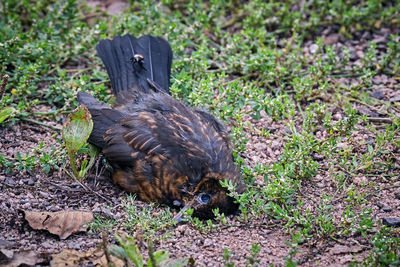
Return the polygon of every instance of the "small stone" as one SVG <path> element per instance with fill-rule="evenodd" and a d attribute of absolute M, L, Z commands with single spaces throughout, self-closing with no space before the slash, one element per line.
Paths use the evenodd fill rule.
<path fill-rule="evenodd" d="M 39 192 L 40 195 L 44 198 L 49 198 L 50 195 L 48 193 L 44 192 Z"/>
<path fill-rule="evenodd" d="M 360 58 L 364 58 L 364 54 L 362 50 L 357 50 L 356 53 L 357 57 Z"/>
<path fill-rule="evenodd" d="M 263 130 L 270 133 L 270 134 L 274 134 L 277 130 L 278 129 L 274 128 L 263 127 Z"/>
<path fill-rule="evenodd" d="M 380 202 L 376 202 L 375 205 L 379 208 L 381 209 L 385 206 Z"/>
<path fill-rule="evenodd" d="M 263 143 L 257 143 L 254 145 L 258 152 L 259 151 L 263 151 L 267 149 L 267 144 Z"/>
<path fill-rule="evenodd" d="M 26 183 L 27 185 L 32 186 L 35 184 L 35 180 L 31 178 L 29 178 Z"/>
<path fill-rule="evenodd" d="M 385 96 L 382 91 L 378 90 L 375 91 L 371 93 L 370 92 L 370 96 L 379 100 L 382 100 Z"/>
<path fill-rule="evenodd" d="M 400 191 L 398 191 L 394 193 L 395 197 L 395 198 L 400 200 Z"/>
<path fill-rule="evenodd" d="M 61 209 L 57 206 L 51 206 L 49 210 L 49 211 L 54 212 L 58 211 Z"/>
<path fill-rule="evenodd" d="M 204 245 L 205 247 L 209 246 L 213 244 L 213 241 L 212 240 L 207 238 L 207 239 L 204 240 Z"/>
<path fill-rule="evenodd" d="M 318 49 L 318 45 L 317 44 L 313 44 L 311 45 L 310 45 L 309 49 L 310 53 L 315 54 L 316 53 Z"/>
<path fill-rule="evenodd" d="M 263 118 L 268 118 L 268 115 L 265 110 L 261 110 L 260 113 L 260 117 Z"/>
<path fill-rule="evenodd" d="M 343 118 L 342 114 L 338 113 L 335 113 L 332 117 L 333 119 L 338 120 L 342 120 Z"/>
<path fill-rule="evenodd" d="M 5 183 L 9 185 L 16 185 L 16 183 L 12 178 L 8 177 L 5 178 Z"/>
<path fill-rule="evenodd" d="M 389 206 L 384 206 L 383 208 L 382 206 L 382 211 L 387 212 L 391 212 L 393 209 Z"/>
<path fill-rule="evenodd" d="M 382 218 L 382 221 L 383 225 L 395 227 L 400 227 L 400 220 L 399 218 L 391 217 L 384 217 L 386 218 Z"/>
<path fill-rule="evenodd" d="M 398 95 L 393 96 L 395 97 L 390 98 L 390 100 L 388 101 L 393 102 L 399 102 L 400 100 L 400 94 Z"/>
<path fill-rule="evenodd" d="M 279 150 L 281 147 L 280 141 L 276 140 L 273 140 L 271 146 L 272 149 L 275 150 Z"/>
<path fill-rule="evenodd" d="M 340 35 L 338 34 L 332 34 L 330 35 L 325 37 L 324 41 L 323 41 L 325 45 L 331 45 L 337 43 L 339 41 Z"/>
<path fill-rule="evenodd" d="M 14 244 L 6 240 L 0 239 L 0 248 L 9 248 Z"/>

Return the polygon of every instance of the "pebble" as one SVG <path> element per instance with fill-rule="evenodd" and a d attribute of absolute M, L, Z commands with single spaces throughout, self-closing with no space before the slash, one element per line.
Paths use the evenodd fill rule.
<path fill-rule="evenodd" d="M 385 96 L 382 91 L 378 90 L 375 91 L 371 93 L 370 92 L 370 96 L 379 100 L 382 100 Z"/>
<path fill-rule="evenodd" d="M 317 44 L 313 44 L 311 45 L 310 45 L 309 49 L 310 53 L 315 54 L 316 53 L 318 49 L 318 45 Z"/>
<path fill-rule="evenodd" d="M 398 191 L 394 193 L 395 197 L 395 198 L 400 200 L 400 191 Z"/>
<path fill-rule="evenodd" d="M 213 244 L 213 240 L 207 238 L 207 239 L 204 240 L 204 245 L 205 247 L 209 246 Z"/>
<path fill-rule="evenodd" d="M 281 147 L 280 141 L 276 140 L 274 140 L 273 142 L 272 140 L 271 148 L 274 150 L 279 150 Z"/>
<path fill-rule="evenodd" d="M 383 225 L 396 227 L 400 227 L 400 218 L 390 217 L 384 217 L 386 218 L 382 218 L 382 221 Z"/>
<path fill-rule="evenodd" d="M 16 185 L 16 183 L 12 178 L 8 177 L 5 178 L 5 183 L 9 185 Z"/>
<path fill-rule="evenodd" d="M 27 185 L 32 186 L 35 184 L 35 180 L 33 178 L 29 178 L 26 183 Z"/>
<path fill-rule="evenodd" d="M 48 193 L 44 192 L 39 192 L 40 195 L 44 198 L 49 198 L 50 195 Z"/>
<path fill-rule="evenodd" d="M 385 212 L 391 212 L 393 209 L 389 206 L 385 206 L 381 208 L 383 209 L 382 210 Z"/>
<path fill-rule="evenodd" d="M 61 209 L 57 206 L 51 206 L 49 210 L 49 211 L 54 212 L 55 212 Z"/>

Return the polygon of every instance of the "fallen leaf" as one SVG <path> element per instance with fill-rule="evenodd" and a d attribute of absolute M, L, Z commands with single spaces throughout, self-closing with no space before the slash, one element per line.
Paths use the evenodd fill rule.
<path fill-rule="evenodd" d="M 3 264 L 7 263 L 12 260 L 14 253 L 12 250 L 4 249 L 0 249 L 0 267 Z"/>
<path fill-rule="evenodd" d="M 8 251 L 3 249 L 0 253 L 1 254 L 6 257 L 7 257 L 7 260 L 4 265 L 0 264 L 0 267 L 5 267 L 5 266 L 9 267 L 28 266 L 34 266 L 40 262 L 42 261 L 37 257 L 37 253 L 33 251 L 21 251 L 17 253 L 11 252 L 13 251 Z"/>
<path fill-rule="evenodd" d="M 93 122 L 91 118 L 91 115 L 87 108 L 83 105 L 81 105 L 71 113 L 68 116 L 66 121 L 63 126 L 62 132 L 62 136 L 65 142 L 66 149 L 70 153 L 74 153 L 78 151 L 86 142 L 90 135 L 93 128 Z"/>
<path fill-rule="evenodd" d="M 77 211 L 71 211 L 49 212 L 38 212 L 24 211 L 25 218 L 28 222 L 31 227 L 36 230 L 47 230 L 51 233 L 57 235 L 62 239 L 65 239 L 74 233 L 86 231 L 87 224 L 93 221 L 93 215 L 91 212 Z"/>
<path fill-rule="evenodd" d="M 52 259 L 50 262 L 50 267 L 80 266 L 88 266 L 90 262 L 92 266 L 103 266 L 108 267 L 109 264 L 103 250 L 99 248 L 85 252 L 80 252 L 76 250 L 65 250 L 57 254 L 52 255 Z M 110 260 L 113 266 L 117 267 L 124 266 L 124 262 L 121 260 L 111 255 L 110 256 Z"/>

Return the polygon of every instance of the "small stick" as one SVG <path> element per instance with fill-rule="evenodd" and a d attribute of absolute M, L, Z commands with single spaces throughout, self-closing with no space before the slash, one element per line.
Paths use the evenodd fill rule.
<path fill-rule="evenodd" d="M 0 100 L 1 100 L 5 92 L 5 89 L 8 82 L 9 76 L 10 75 L 5 74 L 2 78 L 0 89 Z"/>
<path fill-rule="evenodd" d="M 42 126 L 47 127 L 53 130 L 57 131 L 61 131 L 61 128 L 45 124 L 45 123 L 32 119 L 31 119 L 24 117 L 20 117 L 21 120 L 29 122 Z"/>
<path fill-rule="evenodd" d="M 367 119 L 371 122 L 389 123 L 392 123 L 393 122 L 391 118 L 374 117 L 367 117 Z"/>

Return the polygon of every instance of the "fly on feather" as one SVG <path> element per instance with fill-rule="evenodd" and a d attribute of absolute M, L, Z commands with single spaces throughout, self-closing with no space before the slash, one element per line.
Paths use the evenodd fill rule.
<path fill-rule="evenodd" d="M 140 54 L 134 54 L 129 60 L 130 64 L 131 62 L 134 68 L 137 63 L 140 67 L 141 67 L 146 70 L 146 69 L 143 64 L 144 64 L 144 56 Z"/>

